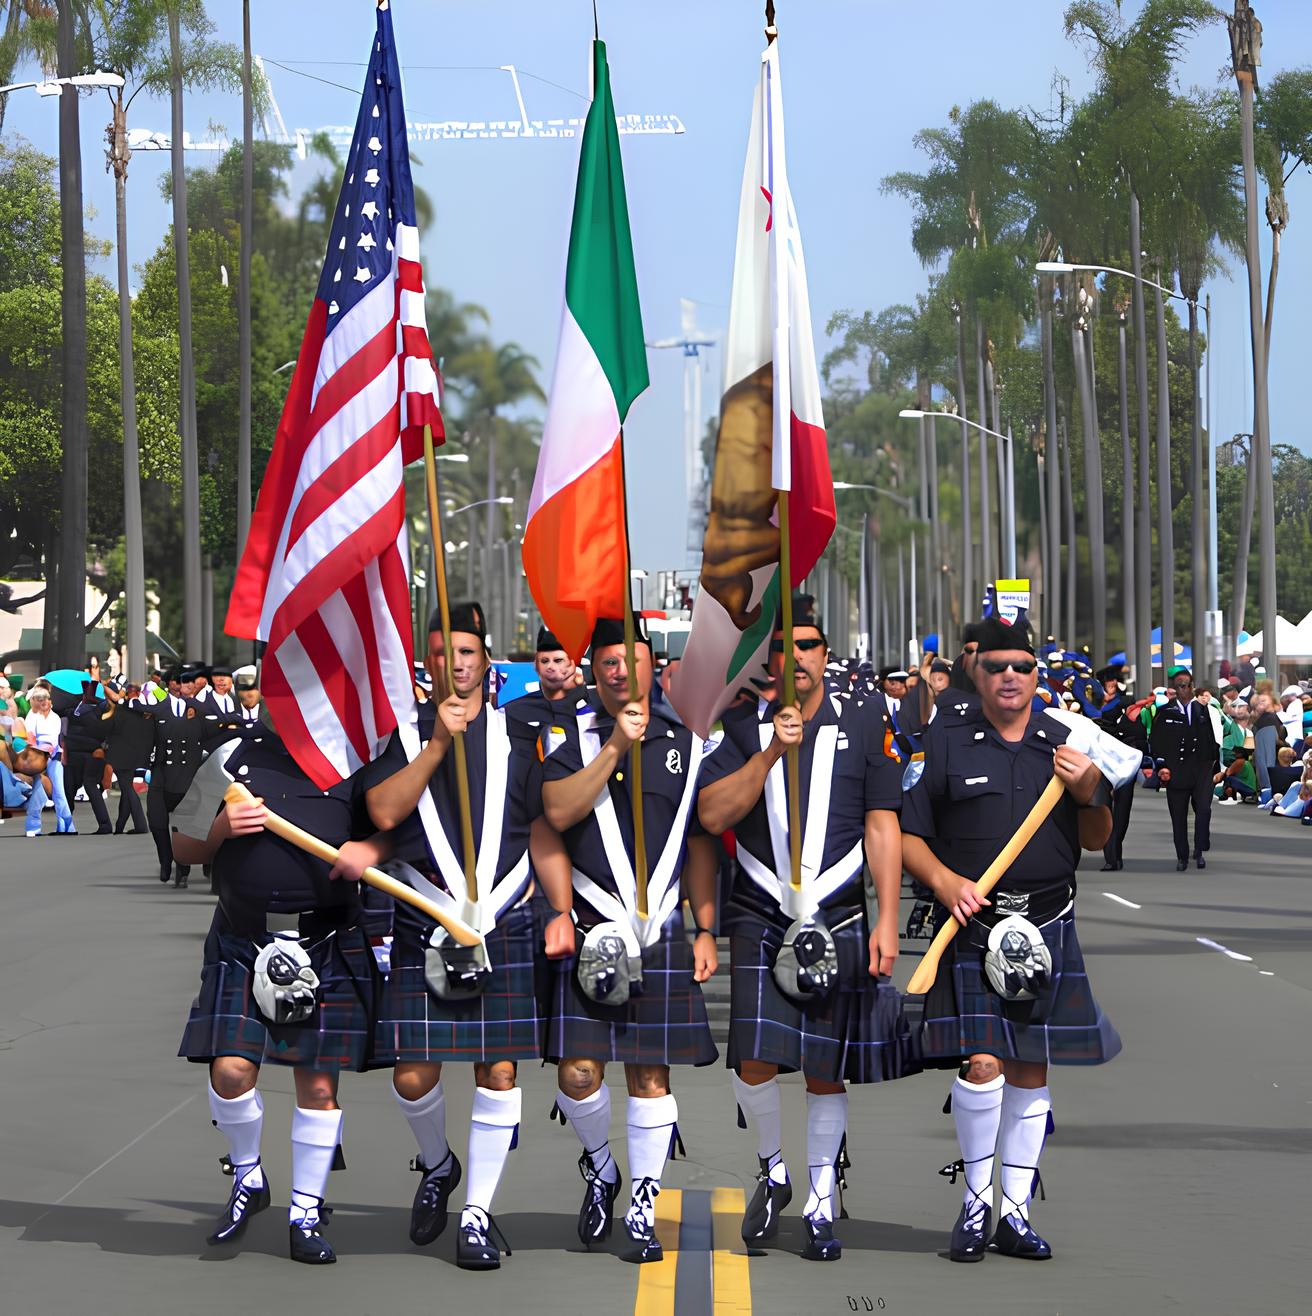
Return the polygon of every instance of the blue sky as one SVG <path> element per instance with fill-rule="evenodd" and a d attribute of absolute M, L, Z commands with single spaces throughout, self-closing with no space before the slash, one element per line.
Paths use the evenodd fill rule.
<path fill-rule="evenodd" d="M 878 192 L 883 175 L 925 165 L 911 143 L 916 129 L 943 124 L 952 106 L 988 96 L 1007 106 L 1048 109 L 1059 72 L 1077 97 L 1092 84 L 1083 52 L 1063 38 L 1061 0 L 1014 0 L 1006 23 L 997 7 L 964 0 L 777 0 L 791 176 L 805 246 L 818 344 L 830 313 L 912 301 L 927 279 L 910 248 L 908 204 Z M 684 135 L 624 138 L 625 168 L 647 338 L 677 334 L 681 296 L 697 300 L 702 327 L 723 330 L 727 313 L 737 198 L 762 38 L 763 5 L 755 0 L 599 0 L 618 112 L 678 114 Z M 577 150 L 576 139 L 443 142 L 417 147 L 416 178 L 436 202 L 437 220 L 423 251 L 427 278 L 490 310 L 494 333 L 535 353 L 548 380 L 555 350 Z M 593 11 L 589 0 L 392 0 L 411 120 L 516 118 L 511 78 L 497 66 L 517 65 L 530 119 L 585 114 Z M 358 87 L 373 27 L 373 6 L 364 0 L 254 0 L 253 50 L 299 71 L 267 66 L 288 129 L 353 122 L 359 94 L 314 79 Z M 629 463 L 635 564 L 652 570 L 684 566 L 681 358 L 676 351 L 651 353 L 652 386 L 629 413 Z M 1302 174 L 1290 184 L 1291 223 L 1284 240 L 1270 378 L 1273 440 L 1312 448 L 1301 384 L 1312 316 L 1305 293 L 1312 268 L 1312 188 Z M 1252 428 L 1246 282 L 1239 264 L 1230 279 L 1213 282 L 1212 429 L 1219 440 Z M 169 159 L 163 152 L 134 155 L 130 176 L 130 257 L 138 264 L 158 245 L 170 218 L 157 186 Z M 1303 0 L 1263 0 L 1264 73 L 1312 62 L 1312 7 Z M 82 103 L 84 174 L 91 229 L 113 239 L 113 190 L 102 163 L 107 104 L 101 93 Z M 24 92 L 12 95 L 4 127 L 54 154 L 57 150 L 56 102 Z M 1229 55 L 1224 27 L 1215 27 L 1193 44 L 1182 80 L 1212 86 Z M 189 97 L 186 128 L 203 138 L 211 124 L 240 133 L 239 96 Z M 220 38 L 241 43 L 240 4 L 210 0 Z M 139 97 L 131 126 L 169 129 L 168 106 Z M 719 352 L 709 353 L 703 391 L 708 415 L 716 409 L 720 387 Z"/>

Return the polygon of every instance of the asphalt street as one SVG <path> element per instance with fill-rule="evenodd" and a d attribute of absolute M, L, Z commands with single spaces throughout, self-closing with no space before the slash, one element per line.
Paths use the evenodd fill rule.
<path fill-rule="evenodd" d="M 552 1071 L 524 1065 L 525 1119 L 496 1207 L 513 1252 L 498 1273 L 473 1276 L 454 1267 L 454 1226 L 426 1251 L 407 1242 L 413 1144 L 380 1073 L 343 1078 L 345 1170 L 333 1176 L 335 1267 L 313 1270 L 287 1261 L 285 1216 L 274 1208 L 256 1219 L 240 1252 L 207 1249 L 203 1239 L 229 1188 L 217 1164 L 224 1147 L 208 1121 L 204 1071 L 175 1057 L 214 900 L 196 870 L 187 892 L 160 886 L 149 837 L 24 839 L 21 817 L 0 827 L 0 1314 L 97 1313 L 104 1316 L 251 1311 L 394 1313 L 398 1311 L 774 1313 L 1280 1313 L 1306 1311 L 1309 1172 L 1312 1168 L 1312 830 L 1241 807 L 1216 809 L 1208 870 L 1175 873 L 1164 800 L 1140 793 L 1122 873 L 1099 873 L 1101 856 L 1087 856 L 1080 876 L 1079 923 L 1095 989 L 1126 1043 L 1123 1055 L 1106 1067 L 1052 1071 L 1055 1130 L 1042 1165 L 1048 1200 L 1035 1204 L 1034 1221 L 1056 1252 L 1043 1266 L 991 1256 L 980 1266 L 953 1266 L 942 1255 L 960 1194 L 936 1173 L 956 1155 L 950 1120 L 939 1112 L 951 1077 L 939 1072 L 852 1092 L 845 1256 L 833 1266 L 801 1261 L 798 1194 L 774 1250 L 748 1259 L 737 1236 L 742 1194 L 755 1171 L 754 1138 L 739 1129 L 724 1068 L 675 1072 L 686 1159 L 670 1165 L 661 1199 L 668 1260 L 644 1269 L 580 1249 L 573 1230 L 581 1192 L 575 1135 L 548 1120 L 555 1085 Z M 277 1204 L 287 1201 L 291 1073 L 267 1066 L 264 1156 Z M 801 1084 L 785 1084 L 785 1152 L 805 1181 Z M 462 1157 L 473 1076 L 448 1070 L 448 1128 Z M 622 1081 L 616 1073 L 614 1147 L 624 1165 Z M 712 1015 L 724 1019 L 728 981 L 714 983 Z M 897 978 L 909 976 L 914 948 L 905 944 Z"/>

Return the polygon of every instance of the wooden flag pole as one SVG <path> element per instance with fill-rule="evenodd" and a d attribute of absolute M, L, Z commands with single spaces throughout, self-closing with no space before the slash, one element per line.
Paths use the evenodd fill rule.
<path fill-rule="evenodd" d="M 641 739 L 629 743 L 629 765 L 634 835 L 634 865 L 637 913 L 642 920 L 648 919 L 648 871 L 643 803 L 641 745 Z M 623 626 L 630 701 L 636 702 L 641 698 L 636 671 L 636 633 L 632 604 L 631 563 L 627 506 L 627 482 L 624 455 L 624 435 L 621 427 L 620 443 L 621 461 L 621 483 L 624 519 L 624 549 Z"/>
<path fill-rule="evenodd" d="M 777 503 L 779 514 L 780 554 L 779 577 L 780 582 L 784 660 L 782 706 L 789 707 L 796 705 L 795 672 L 795 656 L 793 636 L 794 623 L 792 601 L 789 490 L 777 490 Z M 789 746 L 786 752 L 787 792 L 790 864 L 790 884 L 795 891 L 801 891 L 800 771 L 797 746 Z"/>
<path fill-rule="evenodd" d="M 455 691 L 450 675 L 453 658 L 449 600 L 435 458 L 431 427 L 426 425 L 424 429 L 424 456 L 432 557 L 441 623 L 448 693 Z M 463 870 L 468 900 L 472 903 L 479 900 L 475 865 L 476 858 L 470 801 L 468 766 L 463 732 L 453 735 L 462 847 Z"/>

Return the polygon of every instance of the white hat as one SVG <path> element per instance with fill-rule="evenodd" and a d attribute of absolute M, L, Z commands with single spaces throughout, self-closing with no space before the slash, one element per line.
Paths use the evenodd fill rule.
<path fill-rule="evenodd" d="M 1283 690 L 1280 697 L 1282 700 L 1288 698 L 1302 698 L 1304 692 L 1301 686 L 1295 684 L 1287 687 Z"/>

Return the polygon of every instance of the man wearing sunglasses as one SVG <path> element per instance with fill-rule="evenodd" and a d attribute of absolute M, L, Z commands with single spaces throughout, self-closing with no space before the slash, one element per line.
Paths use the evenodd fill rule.
<path fill-rule="evenodd" d="M 1168 701 L 1158 711 L 1149 736 L 1150 751 L 1158 767 L 1158 779 L 1165 786 L 1177 858 L 1176 871 L 1186 871 L 1189 859 L 1188 817 L 1191 806 L 1195 816 L 1194 855 L 1198 870 L 1206 867 L 1205 853 L 1210 847 L 1210 819 L 1213 797 L 1214 777 L 1219 768 L 1221 731 L 1219 713 L 1196 698 L 1191 671 L 1181 666 L 1173 666 L 1168 673 Z"/>
<path fill-rule="evenodd" d="M 728 1062 L 739 1108 L 756 1130 L 759 1162 L 757 1185 L 742 1225 L 743 1240 L 756 1247 L 777 1233 L 779 1212 L 792 1200 L 792 1185 L 782 1152 L 780 1071 L 803 1073 L 806 1088 L 808 1193 L 803 1210 L 808 1260 L 837 1260 L 842 1250 L 832 1230 L 841 1208 L 836 1185 L 847 1122 L 847 1083 L 872 1083 L 918 1071 L 909 1027 L 890 977 L 898 951 L 897 920 L 901 867 L 897 812 L 901 799 L 901 766 L 885 747 L 892 733 L 882 702 L 826 687 L 827 644 L 818 620 L 795 605 L 794 644 L 796 705 L 760 702 L 750 714 L 726 720 L 723 741 L 704 765 L 698 816 L 708 833 L 734 829 L 736 845 L 732 891 L 722 920 L 731 930 L 731 1013 Z M 782 989 L 778 970 L 799 947 L 797 903 L 790 889 L 786 752 L 797 747 L 803 896 L 814 900 L 835 947 L 829 988 L 804 1001 Z M 869 863 L 878 893 L 878 920 L 871 930 L 864 902 L 863 867 Z M 783 676 L 785 640 L 778 623 L 771 645 L 770 670 Z"/>
<path fill-rule="evenodd" d="M 1029 1224 L 1028 1207 L 1050 1114 L 1047 1064 L 1100 1064 L 1116 1056 L 1122 1043 L 1090 992 L 1074 921 L 1075 871 L 1083 849 L 1101 848 L 1110 830 L 1109 797 L 1095 762 L 1065 742 L 1082 719 L 1032 708 L 1038 668 L 1028 634 L 994 619 L 981 623 L 975 674 L 981 704 L 975 708 L 941 710 L 926 732 L 924 772 L 908 785 L 902 806 L 903 862 L 908 872 L 931 889 L 944 909 L 963 925 L 925 999 L 922 1035 L 925 1062 L 961 1068 L 950 1097 L 962 1159 L 950 1171 L 965 1175 L 965 1198 L 948 1246 L 952 1261 L 981 1261 L 989 1244 L 995 1159 L 1001 1163 L 1001 1202 L 991 1246 L 1004 1255 L 1041 1261 L 1052 1251 Z M 975 883 L 1028 815 L 1055 772 L 1067 788 L 1057 805 L 993 891 L 991 900 L 979 896 Z"/>

